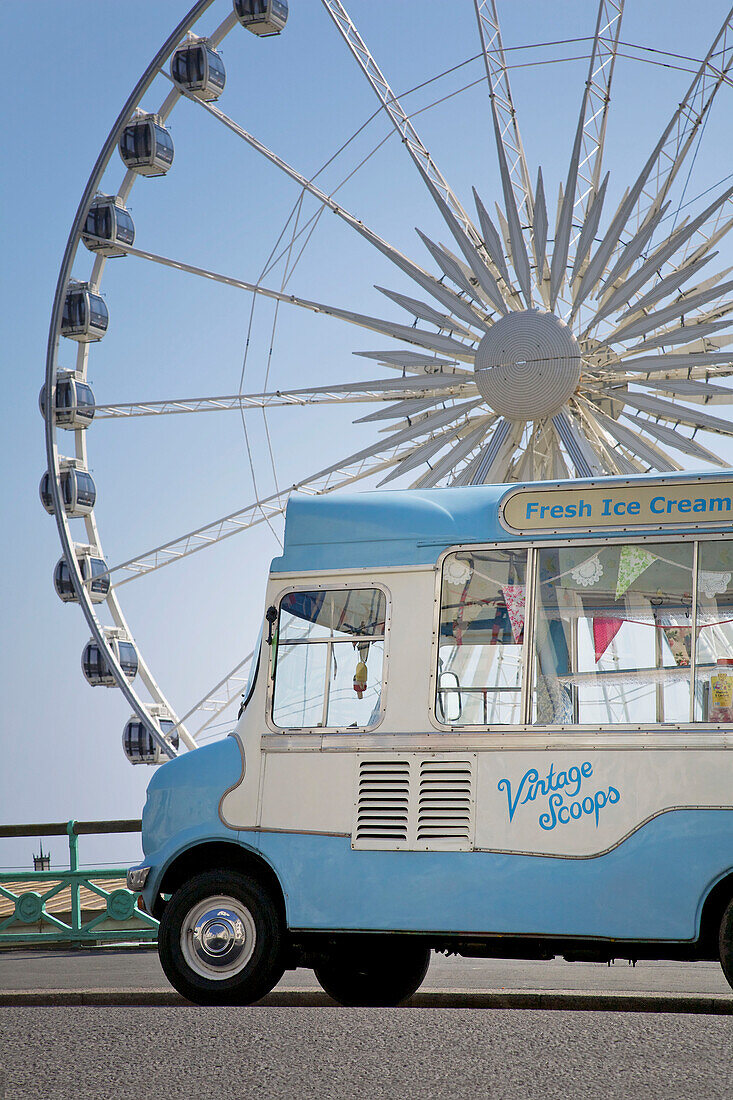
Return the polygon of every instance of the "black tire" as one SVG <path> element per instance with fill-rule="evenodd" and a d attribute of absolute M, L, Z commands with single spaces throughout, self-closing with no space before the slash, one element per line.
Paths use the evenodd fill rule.
<path fill-rule="evenodd" d="M 204 1005 L 249 1004 L 266 996 L 282 977 L 285 959 L 283 927 L 277 908 L 269 892 L 256 880 L 236 871 L 220 868 L 195 875 L 173 894 L 162 915 L 158 940 L 159 957 L 166 976 L 179 993 L 193 1002 Z"/>
<path fill-rule="evenodd" d="M 385 938 L 380 936 L 365 942 L 338 945 L 314 970 L 318 982 L 328 995 L 343 1006 L 395 1006 L 401 1004 L 414 994 L 424 980 L 430 962 L 430 950 L 419 944 Z"/>
<path fill-rule="evenodd" d="M 731 900 L 724 913 L 721 923 L 719 938 L 719 953 L 722 970 L 729 984 L 733 989 L 733 900 Z"/>

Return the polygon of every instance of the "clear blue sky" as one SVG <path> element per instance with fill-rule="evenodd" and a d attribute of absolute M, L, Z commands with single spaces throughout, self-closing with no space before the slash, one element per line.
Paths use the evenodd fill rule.
<path fill-rule="evenodd" d="M 40 507 L 37 486 L 45 465 L 42 424 L 37 407 L 53 293 L 68 230 L 93 162 L 122 104 L 150 58 L 186 9 L 185 0 L 40 3 L 6 0 L 3 9 L 13 101 L 4 112 L 3 276 L 5 312 L 3 369 L 8 399 L 4 436 L 10 507 L 3 541 L 3 707 L 0 819 L 16 821 L 139 816 L 151 770 L 126 764 L 119 740 L 129 710 L 118 692 L 89 688 L 80 672 L 80 656 L 88 634 L 79 610 L 59 602 L 51 577 L 59 550 L 54 522 Z M 255 496 L 237 412 L 95 425 L 89 430 L 90 461 L 99 490 L 98 522 L 111 565 L 247 503 Z M 110 261 L 102 284 L 111 315 L 110 333 L 91 353 L 90 378 L 99 402 L 236 393 L 251 299 L 244 293 L 126 259 Z M 137 182 L 130 200 L 140 246 L 255 281 L 298 195 L 296 187 L 193 105 L 183 101 L 170 119 L 177 155 L 168 178 Z M 261 41 L 237 28 L 223 44 L 229 80 L 220 107 L 309 176 L 374 112 L 374 97 L 317 0 L 292 0 L 291 20 L 281 38 Z M 256 633 L 268 563 L 278 546 L 266 528 L 260 528 L 125 587 L 120 597 L 136 638 L 165 691 L 182 713 L 247 652 Z M 350 0 L 348 8 L 398 94 L 474 56 L 478 48 L 471 0 Z M 511 75 L 531 170 L 542 164 L 551 208 L 567 167 L 587 61 L 526 68 L 541 56 L 575 57 L 588 49 L 584 42 L 513 57 L 524 65 Z M 388 264 L 331 215 L 325 214 L 289 284 L 292 293 L 397 319 L 397 309 L 372 288 L 375 283 L 410 291 Z M 345 205 L 422 264 L 428 262 L 413 227 L 444 240 L 446 232 L 400 143 L 391 138 L 339 194 Z M 614 195 L 621 196 L 689 84 L 690 74 L 622 59 L 618 62 L 606 156 Z M 390 343 L 339 323 L 282 307 L 268 380 L 271 389 L 375 377 L 381 368 L 351 354 Z M 415 119 L 423 140 L 468 208 L 473 183 L 489 205 L 499 195 L 484 86 L 464 91 Z M 374 430 L 350 422 L 368 408 L 283 411 L 269 418 L 279 480 L 284 485 L 368 443 Z M 726 13 L 726 3 L 628 0 L 622 39 L 700 58 Z M 596 0 L 504 2 L 500 3 L 506 46 L 585 36 L 594 30 Z M 690 199 L 727 174 L 732 92 L 721 92 L 685 194 Z M 267 371 L 272 305 L 257 308 L 244 390 L 262 389 Z M 322 178 L 330 190 L 389 132 L 385 121 L 375 119 Z M 474 60 L 451 76 L 405 99 L 406 106 L 421 107 L 479 78 L 481 65 Z M 261 415 L 248 413 L 258 485 L 271 492 L 272 479 Z M 136 858 L 134 841 L 85 843 L 84 860 Z M 0 865 L 28 864 L 31 841 L 1 847 Z M 81 249 L 73 272 L 82 279 L 91 271 L 91 258 Z M 154 110 L 167 90 L 161 78 L 144 103 Z M 115 157 L 105 184 L 114 191 L 123 173 Z M 219 0 L 205 26 L 213 27 L 229 5 Z M 65 347 L 60 365 L 72 366 L 74 348 Z M 280 270 L 267 280 L 279 288 Z"/>

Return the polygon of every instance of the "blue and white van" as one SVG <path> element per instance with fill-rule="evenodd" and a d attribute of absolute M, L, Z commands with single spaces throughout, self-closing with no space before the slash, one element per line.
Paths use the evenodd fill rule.
<path fill-rule="evenodd" d="M 283 554 L 271 564 L 259 652 L 238 724 L 230 737 L 164 764 L 150 783 L 143 818 L 144 862 L 130 874 L 149 911 L 161 920 L 159 948 L 165 972 L 179 992 L 200 1003 L 247 1003 L 266 995 L 288 967 L 311 966 L 325 990 L 343 1004 L 395 1004 L 413 994 L 425 975 L 431 950 L 474 957 L 719 960 L 733 985 L 733 476 L 725 472 L 291 498 Z"/>

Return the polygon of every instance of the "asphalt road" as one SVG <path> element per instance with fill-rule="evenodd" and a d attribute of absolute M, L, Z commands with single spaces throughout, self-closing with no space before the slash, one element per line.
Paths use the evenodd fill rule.
<path fill-rule="evenodd" d="M 235 1009 L 167 1008 L 0 1008 L 0 1051 L 5 1077 L 5 1100 L 166 1100 L 183 1097 L 210 1100 L 445 1100 L 561 1100 L 621 1098 L 625 1100 L 730 1100 L 733 1095 L 733 1022 L 730 1017 L 589 1012 L 479 1011 L 468 1009 L 402 1009 L 280 1008 L 261 1006 Z"/>
<path fill-rule="evenodd" d="M 707 994 L 733 997 L 733 993 L 716 962 L 682 963 L 642 961 L 634 967 L 620 961 L 611 966 L 597 963 L 568 963 L 558 959 L 548 962 L 529 961 L 466 959 L 433 954 L 422 992 L 456 990 L 476 992 L 514 990 L 580 990 L 598 992 Z M 126 950 L 104 948 L 84 951 L 52 951 L 0 952 L 0 990 L 127 990 L 136 989 L 152 991 L 171 990 L 154 949 Z M 315 990 L 319 988 L 311 970 L 297 970 L 286 974 L 277 990 Z"/>

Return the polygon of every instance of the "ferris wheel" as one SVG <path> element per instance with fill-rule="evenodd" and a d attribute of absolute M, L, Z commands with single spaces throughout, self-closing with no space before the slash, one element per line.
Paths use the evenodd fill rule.
<path fill-rule="evenodd" d="M 630 172 L 620 204 L 611 203 L 603 156 L 615 63 L 620 51 L 623 0 L 601 0 L 588 46 L 589 63 L 567 172 L 553 217 L 541 169 L 531 174 L 521 139 L 495 0 L 465 0 L 465 22 L 473 25 L 500 177 L 501 203 L 474 189 L 470 205 L 454 193 L 340 0 L 322 0 L 322 6 L 376 96 L 377 112 L 386 117 L 451 237 L 451 247 L 418 230 L 422 264 L 391 244 L 312 177 L 305 175 L 225 112 L 227 74 L 220 44 L 243 28 L 262 39 L 290 31 L 285 0 L 198 0 L 163 44 L 131 93 L 101 150 L 77 209 L 61 267 L 53 305 L 42 403 L 48 465 L 39 487 L 43 506 L 55 516 L 63 552 L 53 576 L 59 598 L 80 605 L 91 633 L 81 664 L 89 684 L 119 688 L 134 711 L 122 734 L 125 754 L 132 763 L 159 763 L 196 741 L 241 694 L 251 654 L 247 654 L 193 706 L 180 715 L 158 684 L 123 613 L 120 586 L 282 516 L 291 490 L 325 494 L 364 481 L 422 488 L 679 470 L 684 464 L 728 466 L 716 450 L 714 436 L 733 437 L 731 419 L 707 408 L 732 403 L 733 391 L 721 381 L 733 373 L 733 283 L 716 262 L 716 247 L 733 224 L 733 185 L 721 180 L 688 217 L 676 190 L 695 157 L 714 102 L 733 65 L 733 8 L 727 16 L 640 170 Z M 124 256 L 247 292 L 253 298 L 329 317 L 387 339 L 390 348 L 357 352 L 374 365 L 370 379 L 276 389 L 247 393 L 242 378 L 237 392 L 222 396 L 101 404 L 89 385 L 90 355 L 112 323 L 101 285 L 108 260 Z M 99 421 L 217 411 L 334 406 L 349 424 L 351 404 L 374 406 L 360 421 L 374 426 L 373 442 L 313 471 L 224 515 L 117 563 L 104 552 L 97 522 L 97 493 L 86 445 Z M 253 274 L 250 281 L 154 251 L 138 238 L 128 202 L 133 185 L 176 171 L 169 116 L 185 99 L 295 184 L 295 194 L 315 199 L 317 214 L 277 243 L 288 273 L 278 289 Z M 413 293 L 378 286 L 390 305 L 384 318 L 290 293 L 285 284 L 324 209 L 364 240 Z M 147 99 L 164 78 L 167 92 L 152 108 Z M 119 156 L 123 165 L 120 184 L 106 184 Z"/>

